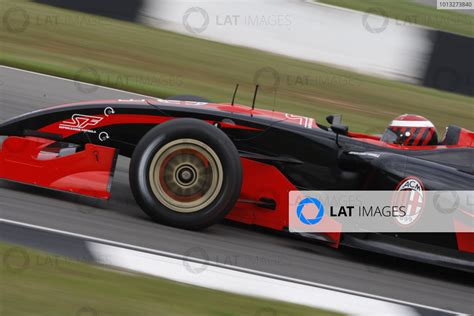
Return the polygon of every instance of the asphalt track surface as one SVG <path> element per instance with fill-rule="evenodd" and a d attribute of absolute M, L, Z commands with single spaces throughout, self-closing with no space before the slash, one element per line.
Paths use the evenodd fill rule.
<path fill-rule="evenodd" d="M 201 233 L 176 229 L 151 222 L 135 203 L 128 184 L 128 160 L 121 158 L 118 163 L 112 187 L 112 199 L 108 202 L 99 202 L 92 199 L 6 182 L 0 180 L 0 218 L 26 223 L 158 250 L 237 266 L 376 295 L 407 302 L 463 313 L 474 314 L 474 284 L 472 276 L 464 273 L 385 256 L 347 249 L 334 249 L 312 242 L 297 239 L 269 231 L 226 222 L 212 227 Z M 86 100 L 118 98 L 144 98 L 141 96 L 106 88 L 88 86 L 70 81 L 4 67 L 0 67 L 0 121 L 34 110 L 53 105 Z"/>

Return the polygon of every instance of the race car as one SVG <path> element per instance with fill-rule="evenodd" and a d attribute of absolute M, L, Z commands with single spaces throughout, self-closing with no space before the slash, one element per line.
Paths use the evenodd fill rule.
<path fill-rule="evenodd" d="M 0 136 L 4 137 L 0 149 L 0 178 L 12 181 L 103 199 L 109 199 L 117 155 L 131 157 L 129 172 L 130 186 L 137 203 L 155 221 L 180 228 L 196 230 L 203 229 L 225 218 L 242 223 L 288 232 L 289 191 L 322 190 L 392 190 L 414 183 L 426 190 L 459 190 L 472 191 L 474 186 L 474 132 L 451 124 L 440 142 L 432 124 L 421 116 L 404 115 L 394 120 L 382 136 L 368 135 L 351 131 L 343 124 L 339 115 L 327 116 L 328 126 L 306 117 L 231 103 L 213 103 L 200 97 L 180 96 L 169 99 L 125 99 L 75 103 L 46 108 L 19 116 L 0 124 Z M 472 271 L 474 259 L 474 235 L 460 230 L 456 233 L 410 234 L 353 234 L 337 232 L 300 234 L 305 238 L 314 239 L 334 247 L 342 245 Z"/>

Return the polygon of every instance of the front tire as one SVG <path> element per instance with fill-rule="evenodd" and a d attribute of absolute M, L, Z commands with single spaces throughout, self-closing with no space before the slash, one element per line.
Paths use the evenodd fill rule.
<path fill-rule="evenodd" d="M 133 154 L 129 171 L 131 189 L 137 202 L 148 215 L 157 222 L 181 228 L 197 230 L 213 225 L 223 218 L 234 206 L 240 194 L 242 182 L 242 169 L 238 152 L 231 140 L 218 128 L 206 122 L 194 119 L 183 118 L 170 121 L 157 126 L 144 136 L 137 146 Z"/>

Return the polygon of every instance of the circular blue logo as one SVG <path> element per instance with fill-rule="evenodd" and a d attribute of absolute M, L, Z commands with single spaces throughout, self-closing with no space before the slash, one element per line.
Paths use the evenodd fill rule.
<path fill-rule="evenodd" d="M 324 213 L 324 207 L 323 205 L 318 199 L 310 197 L 307 197 L 300 202 L 297 207 L 297 215 L 300 221 L 305 224 L 310 225 L 314 225 L 318 223 L 322 220 Z M 314 204 L 317 208 L 319 210 L 317 216 L 314 218 L 309 218 L 309 219 L 304 216 L 303 211 L 304 207 L 308 204 Z"/>

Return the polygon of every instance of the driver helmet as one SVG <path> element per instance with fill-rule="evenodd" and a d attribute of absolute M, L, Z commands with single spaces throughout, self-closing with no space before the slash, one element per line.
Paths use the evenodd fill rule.
<path fill-rule="evenodd" d="M 419 146 L 436 145 L 438 142 L 438 138 L 436 130 L 432 122 L 421 116 L 410 114 L 404 114 L 394 119 L 385 131 L 381 139 L 384 142 L 391 144 L 397 144 L 407 146 Z"/>

